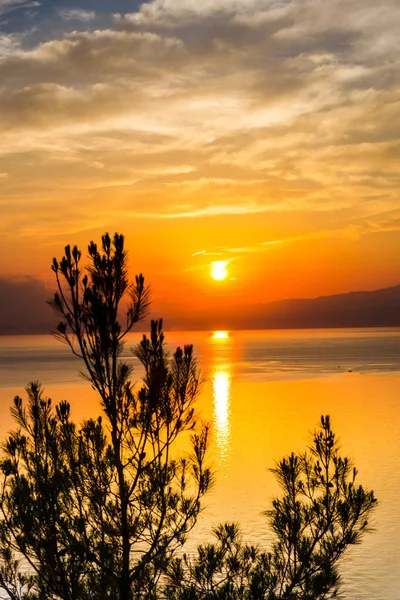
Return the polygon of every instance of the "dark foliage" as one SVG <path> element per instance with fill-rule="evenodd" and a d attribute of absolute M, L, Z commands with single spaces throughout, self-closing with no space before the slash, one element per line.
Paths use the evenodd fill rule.
<path fill-rule="evenodd" d="M 282 497 L 274 499 L 272 509 L 265 513 L 275 534 L 275 540 L 270 552 L 242 543 L 238 526 L 234 524 L 226 524 L 217 528 L 214 532 L 216 543 L 200 546 L 195 559 L 185 555 L 181 558 L 175 558 L 169 566 L 166 596 L 171 600 L 321 600 L 336 597 L 340 580 L 336 565 L 349 546 L 360 542 L 363 534 L 368 530 L 368 518 L 376 502 L 374 495 L 355 483 L 356 473 L 349 460 L 341 457 L 329 417 L 322 417 L 319 430 L 315 432 L 312 447 L 302 455 L 293 454 L 281 460 L 273 470 L 282 490 Z"/>
<path fill-rule="evenodd" d="M 93 242 L 89 247 L 90 265 L 82 271 L 80 265 L 81 254 L 77 248 L 67 247 L 63 259 L 52 263 L 59 288 L 52 303 L 62 318 L 56 333 L 85 364 L 87 376 L 100 397 L 105 417 L 87 421 L 79 428 L 71 421 L 69 403 L 62 402 L 54 408 L 37 383 L 28 385 L 28 407 L 17 397 L 14 403 L 13 414 L 20 428 L 6 440 L 1 468 L 4 478 L 1 498 L 3 564 L 0 583 L 11 597 L 72 600 L 152 598 L 160 574 L 195 523 L 200 509 L 200 500 L 210 486 L 210 472 L 204 465 L 208 434 L 207 426 L 195 426 L 194 402 L 199 388 L 199 374 L 191 346 L 178 348 L 171 359 L 166 355 L 161 321 L 152 321 L 150 337 L 144 336 L 135 353 L 145 371 L 142 387 L 136 393 L 131 382 L 131 367 L 122 357 L 124 337 L 143 314 L 147 304 L 147 293 L 142 276 L 138 276 L 134 285 L 129 285 L 123 237 L 116 234 L 112 241 L 108 235 L 103 236 L 101 252 Z M 183 458 L 173 453 L 173 445 L 178 435 L 191 431 L 191 452 Z M 16 557 L 22 557 L 30 566 L 31 576 L 26 580 L 20 579 Z M 131 297 L 121 326 L 121 301 L 126 293 Z"/>

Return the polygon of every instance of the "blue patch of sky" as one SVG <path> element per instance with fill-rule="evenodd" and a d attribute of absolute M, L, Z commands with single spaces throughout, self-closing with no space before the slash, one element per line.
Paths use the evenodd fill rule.
<path fill-rule="evenodd" d="M 0 33 L 24 34 L 24 45 L 28 47 L 42 41 L 54 39 L 73 30 L 91 30 L 113 26 L 115 14 L 125 14 L 137 11 L 143 2 L 138 0 L 31 0 L 10 2 L 3 5 L 0 0 Z M 65 18 L 65 12 L 84 11 L 88 13 L 94 12 L 94 18 L 87 20 L 81 20 L 77 18 Z"/>

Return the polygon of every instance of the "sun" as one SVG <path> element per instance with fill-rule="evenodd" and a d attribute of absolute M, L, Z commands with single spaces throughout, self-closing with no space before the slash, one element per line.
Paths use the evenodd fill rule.
<path fill-rule="evenodd" d="M 211 336 L 211 339 L 216 340 L 224 340 L 229 339 L 229 335 L 228 331 L 225 331 L 222 330 L 218 331 L 214 331 Z"/>
<path fill-rule="evenodd" d="M 216 261 L 211 264 L 211 274 L 212 278 L 219 281 L 225 279 L 227 276 L 227 268 L 228 262 L 226 261 Z"/>

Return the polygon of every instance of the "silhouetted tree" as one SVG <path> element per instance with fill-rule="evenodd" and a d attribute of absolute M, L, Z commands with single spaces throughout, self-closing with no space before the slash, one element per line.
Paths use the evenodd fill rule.
<path fill-rule="evenodd" d="M 275 534 L 275 539 L 271 552 L 264 552 L 260 548 L 242 543 L 238 526 L 234 524 L 225 524 L 215 529 L 216 543 L 199 546 L 195 559 L 185 555 L 172 561 L 168 569 L 168 582 L 165 589 L 166 597 L 171 600 L 323 600 L 336 597 L 340 580 L 336 565 L 350 544 L 360 543 L 363 534 L 368 530 L 368 518 L 376 502 L 373 493 L 355 484 L 356 472 L 348 459 L 340 456 L 336 439 L 328 416 L 321 418 L 320 429 L 315 432 L 312 446 L 307 452 L 282 459 L 272 471 L 277 478 L 283 493 L 282 497 L 274 499 L 272 509 L 265 513 Z"/>
<path fill-rule="evenodd" d="M 135 353 L 144 368 L 143 386 L 136 393 L 130 380 L 132 368 L 121 356 L 126 335 L 143 314 L 148 302 L 148 293 L 141 274 L 133 285 L 129 285 L 124 238 L 117 234 L 112 240 L 105 234 L 100 251 L 93 242 L 89 247 L 89 265 L 82 269 L 80 250 L 67 246 L 62 261 L 52 260 L 58 288 L 51 305 L 62 315 L 56 333 L 84 363 L 87 377 L 100 397 L 105 417 L 87 421 L 80 429 L 70 420 L 70 406 L 65 400 L 54 408 L 50 400 L 45 398 L 38 382 L 28 385 L 28 407 L 16 396 L 12 413 L 20 428 L 7 438 L 1 468 L 4 478 L 0 500 L 1 518 L 0 533 L 1 550 L 0 585 L 11 598 L 79 600 L 155 598 L 157 581 L 176 550 L 181 547 L 200 510 L 200 500 L 210 486 L 211 476 L 204 463 L 209 429 L 202 424 L 191 435 L 191 451 L 185 459 L 173 454 L 173 445 L 178 435 L 194 429 L 196 423 L 193 404 L 199 390 L 199 375 L 192 347 L 178 348 L 171 359 L 166 355 L 161 321 L 152 321 L 150 337 L 144 336 Z M 122 326 L 122 301 L 125 295 L 129 297 Z M 24 575 L 19 556 L 29 565 L 28 575 Z"/>

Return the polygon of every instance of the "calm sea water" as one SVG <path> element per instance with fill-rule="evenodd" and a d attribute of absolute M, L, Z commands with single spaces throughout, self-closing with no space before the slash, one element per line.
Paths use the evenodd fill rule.
<path fill-rule="evenodd" d="M 209 539 L 212 527 L 225 520 L 241 522 L 245 540 L 266 546 L 271 542 L 268 526 L 261 512 L 269 508 L 272 498 L 280 492 L 269 470 L 279 458 L 292 451 L 305 449 L 321 414 L 330 414 L 344 453 L 353 459 L 359 471 L 359 482 L 374 490 L 379 502 L 374 518 L 375 533 L 366 536 L 362 544 L 350 550 L 342 563 L 343 597 L 350 600 L 400 600 L 400 329 L 384 329 L 230 332 L 172 332 L 166 335 L 170 348 L 193 342 L 200 365 L 207 379 L 198 402 L 200 415 L 213 424 L 213 440 L 209 458 L 216 472 L 216 485 L 205 502 L 206 507 L 188 543 L 189 552 L 199 542 Z M 56 401 L 66 398 L 71 402 L 75 419 L 79 420 L 100 413 L 97 400 L 89 385 L 78 373 L 81 366 L 78 360 L 71 357 L 67 348 L 49 336 L 0 337 L 0 434 L 2 438 L 13 425 L 8 411 L 14 394 L 23 395 L 25 385 L 31 380 L 40 380 L 46 387 L 46 393 Z M 126 359 L 135 362 L 129 350 L 141 337 L 133 334 L 126 345 Z M 140 382 L 140 367 L 135 365 L 135 375 Z"/>

